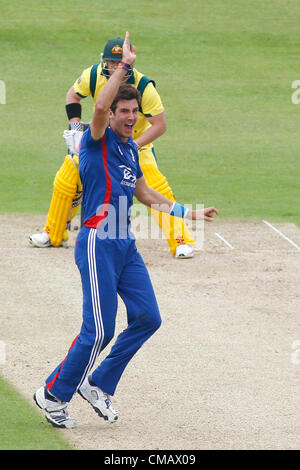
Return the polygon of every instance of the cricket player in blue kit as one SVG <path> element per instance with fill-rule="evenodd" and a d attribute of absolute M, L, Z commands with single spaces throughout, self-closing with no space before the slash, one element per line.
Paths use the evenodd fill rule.
<path fill-rule="evenodd" d="M 179 204 L 169 200 L 147 185 L 139 164 L 137 147 L 131 136 L 133 128 L 138 118 L 140 97 L 137 89 L 127 84 L 121 85 L 126 81 L 130 66 L 135 60 L 135 46 L 130 47 L 129 34 L 126 33 L 121 62 L 98 96 L 91 125 L 82 137 L 79 164 L 80 177 L 83 185 L 83 201 L 82 205 L 84 225 L 76 239 L 75 260 L 81 275 L 83 294 L 83 320 L 80 333 L 73 342 L 66 357 L 46 379 L 46 384 L 33 395 L 37 405 L 44 410 L 47 419 L 53 426 L 71 428 L 76 425 L 75 420 L 68 415 L 67 405 L 76 391 L 90 403 L 98 415 L 111 422 L 117 419 L 118 415 L 110 400 L 127 365 L 134 355 L 151 335 L 160 327 L 161 321 L 160 313 L 147 269 L 136 247 L 134 238 L 130 232 L 129 209 L 133 202 L 133 195 L 144 204 L 179 217 L 200 218 L 210 221 L 218 210 L 211 206 L 201 211 L 189 211 Z M 109 353 L 94 371 L 90 373 L 100 353 L 110 342 L 114 335 L 118 294 L 122 298 L 127 310 L 128 327 L 120 333 Z"/>

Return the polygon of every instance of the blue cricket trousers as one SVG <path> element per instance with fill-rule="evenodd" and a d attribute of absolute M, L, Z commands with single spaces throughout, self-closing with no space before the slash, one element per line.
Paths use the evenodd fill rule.
<path fill-rule="evenodd" d="M 81 275 L 83 295 L 83 320 L 80 332 L 72 344 L 67 355 L 46 380 L 47 388 L 54 396 L 63 401 L 70 401 L 73 395 L 80 386 L 92 368 L 101 351 L 107 346 L 114 336 L 118 301 L 118 293 L 123 300 L 127 310 L 128 327 L 120 333 L 110 352 L 93 372 L 92 377 L 93 382 L 109 395 L 113 395 L 123 372 L 130 360 L 147 339 L 159 328 L 161 321 L 159 310 L 147 269 L 137 250 L 134 239 L 98 239 L 96 229 L 83 227 L 78 235 L 75 248 L 75 259 Z"/>

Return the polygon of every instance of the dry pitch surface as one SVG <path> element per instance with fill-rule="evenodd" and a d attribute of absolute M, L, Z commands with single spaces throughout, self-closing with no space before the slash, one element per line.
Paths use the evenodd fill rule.
<path fill-rule="evenodd" d="M 69 406 L 69 412 L 79 421 L 76 429 L 62 431 L 78 449 L 184 449 L 300 449 L 300 410 L 300 298 L 299 281 L 300 259 L 300 229 L 292 224 L 273 224 L 286 238 L 263 222 L 225 221 L 220 217 L 212 224 L 206 224 L 203 250 L 198 249 L 191 260 L 176 260 L 170 257 L 165 240 L 136 240 L 150 272 L 163 319 L 162 327 L 143 347 L 134 358 L 123 375 L 113 402 L 120 419 L 112 425 L 98 418 L 88 404 L 76 395 Z M 68 249 L 39 249 L 28 246 L 28 235 L 42 229 L 45 218 L 40 216 L 2 216 L 0 237 L 1 279 L 1 344 L 5 346 L 6 361 L 0 365 L 0 370 L 31 402 L 33 392 L 41 385 L 48 374 L 65 355 L 81 324 L 81 294 L 80 277 L 74 262 L 74 242 L 77 232 L 72 232 Z M 126 314 L 124 306 L 120 300 L 116 336 L 126 325 Z"/>

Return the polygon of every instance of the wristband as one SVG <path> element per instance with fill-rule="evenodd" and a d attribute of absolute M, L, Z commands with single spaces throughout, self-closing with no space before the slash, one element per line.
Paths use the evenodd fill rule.
<path fill-rule="evenodd" d="M 83 131 L 83 126 L 81 122 L 75 122 L 70 124 L 70 129 L 73 130 L 79 131 Z"/>
<path fill-rule="evenodd" d="M 174 202 L 171 207 L 169 214 L 169 215 L 182 218 L 186 217 L 189 211 L 189 209 L 184 207 L 184 206 L 176 202 Z"/>
<path fill-rule="evenodd" d="M 130 71 L 131 69 L 130 65 L 125 63 L 121 61 L 121 62 L 118 63 L 118 68 L 124 69 L 125 70 Z"/>
<path fill-rule="evenodd" d="M 130 64 L 126 63 L 122 61 L 121 60 L 118 64 L 118 66 L 121 66 L 119 65 L 124 66 L 128 68 L 131 68 Z"/>
<path fill-rule="evenodd" d="M 80 119 L 81 119 L 81 104 L 79 103 L 70 103 L 65 106 L 67 115 L 69 120 L 76 117 Z"/>

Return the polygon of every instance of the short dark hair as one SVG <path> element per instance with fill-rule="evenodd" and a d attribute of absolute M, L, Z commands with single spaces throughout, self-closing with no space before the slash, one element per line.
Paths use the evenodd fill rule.
<path fill-rule="evenodd" d="M 110 108 L 114 114 L 117 106 L 117 103 L 122 100 L 129 100 L 136 99 L 139 106 L 140 106 L 141 98 L 140 92 L 134 87 L 129 84 L 123 84 L 125 85 L 121 85 L 115 98 L 112 103 L 110 107 Z"/>

